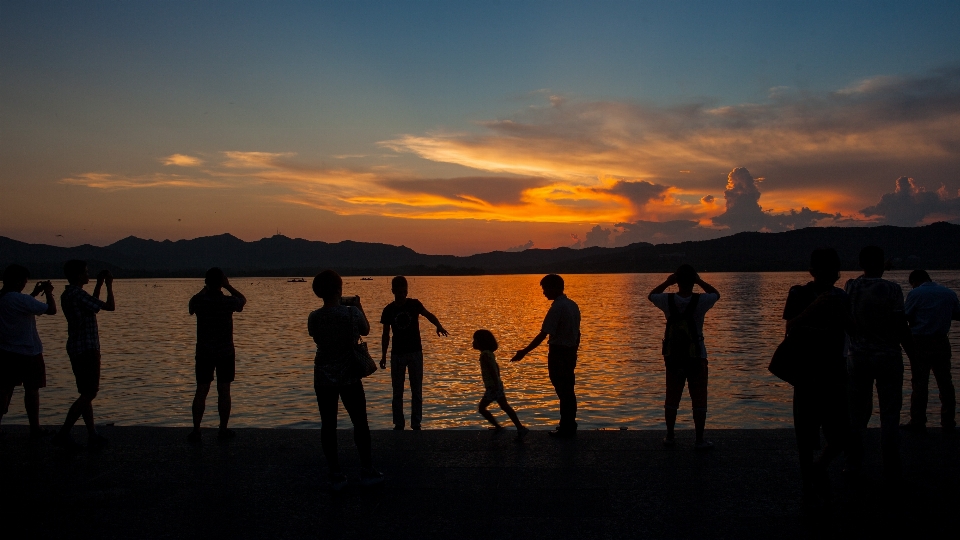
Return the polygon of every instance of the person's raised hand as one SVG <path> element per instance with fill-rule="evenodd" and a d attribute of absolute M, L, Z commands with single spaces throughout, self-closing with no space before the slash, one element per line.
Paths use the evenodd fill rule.
<path fill-rule="evenodd" d="M 44 289 L 43 284 L 43 282 L 37 282 L 31 294 L 31 296 L 37 296 Z"/>
<path fill-rule="evenodd" d="M 526 356 L 527 352 L 523 350 L 519 350 L 511 359 L 510 362 L 518 362 L 520 361 Z"/>
<path fill-rule="evenodd" d="M 229 287 L 230 285 L 228 277 L 224 274 L 222 274 L 221 281 L 221 286 L 225 288 Z"/>
<path fill-rule="evenodd" d="M 103 276 L 103 280 L 105 284 L 109 286 L 112 285 L 113 279 L 112 273 L 108 270 L 105 270 L 102 272 Z"/>
<path fill-rule="evenodd" d="M 54 289 L 54 287 L 51 282 L 51 281 L 48 280 L 46 281 L 41 282 L 37 285 L 42 285 L 42 289 L 45 294 L 52 293 Z"/>
<path fill-rule="evenodd" d="M 665 281 L 665 284 L 668 286 L 675 285 L 677 282 L 677 277 L 675 273 L 673 273 L 669 275 Z"/>

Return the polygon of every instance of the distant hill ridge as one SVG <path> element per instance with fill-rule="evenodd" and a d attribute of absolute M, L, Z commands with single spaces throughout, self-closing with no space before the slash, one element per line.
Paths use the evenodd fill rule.
<path fill-rule="evenodd" d="M 210 266 L 220 266 L 233 275 L 258 275 L 262 276 L 311 275 L 324 268 L 333 268 L 345 275 L 458 275 L 462 274 L 667 272 L 686 262 L 703 271 L 790 271 L 807 269 L 810 251 L 818 247 L 836 247 L 846 269 L 855 269 L 858 251 L 865 245 L 880 245 L 898 268 L 960 269 L 960 225 L 940 222 L 920 227 L 855 227 L 809 228 L 778 233 L 746 232 L 711 240 L 663 244 L 637 243 L 622 247 L 532 249 L 521 252 L 497 251 L 467 256 L 421 254 L 405 246 L 349 241 L 333 243 L 290 238 L 278 235 L 249 243 L 229 234 L 174 241 L 145 240 L 131 236 L 101 248 L 87 244 L 69 248 L 20 242 L 0 235 L 0 267 L 14 262 L 26 265 L 36 277 L 61 277 L 62 262 L 74 258 L 89 260 L 93 269 L 108 268 L 118 277 L 198 277 Z"/>

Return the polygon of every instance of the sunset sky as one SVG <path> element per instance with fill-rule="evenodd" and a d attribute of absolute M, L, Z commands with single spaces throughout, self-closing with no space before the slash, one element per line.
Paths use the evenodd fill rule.
<path fill-rule="evenodd" d="M 960 218 L 960 5 L 953 2 L 248 2 L 0 2 L 0 236 L 55 245 L 107 244 L 130 235 L 161 240 L 230 233 L 249 241 L 276 234 L 325 241 L 355 240 L 403 244 L 425 253 L 462 254 L 529 247 L 612 245 L 710 238 L 745 230 L 777 231 L 814 225 L 911 225 Z"/>

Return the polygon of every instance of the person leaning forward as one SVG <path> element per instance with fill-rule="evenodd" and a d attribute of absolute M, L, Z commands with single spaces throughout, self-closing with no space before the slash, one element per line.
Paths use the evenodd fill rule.
<path fill-rule="evenodd" d="M 206 272 L 204 288 L 189 301 L 189 314 L 197 316 L 197 338 L 195 364 L 197 388 L 192 407 L 194 430 L 187 436 L 190 441 L 198 443 L 201 439 L 200 427 L 206 401 L 215 372 L 217 381 L 219 424 L 218 439 L 230 439 L 235 433 L 227 428 L 231 409 L 230 383 L 234 381 L 236 368 L 236 357 L 233 339 L 233 313 L 242 311 L 246 302 L 244 295 L 230 285 L 228 278 L 220 268 L 213 267 Z M 222 289 L 226 289 L 231 296 L 223 294 Z"/>
<path fill-rule="evenodd" d="M 517 362 L 542 343 L 549 335 L 548 346 L 548 374 L 558 396 L 560 408 L 560 421 L 558 427 L 549 435 L 561 438 L 573 438 L 576 434 L 577 399 L 575 393 L 575 370 L 581 338 L 580 328 L 581 314 L 578 305 L 564 294 L 564 281 L 560 275 L 550 274 L 541 279 L 540 283 L 544 296 L 553 302 L 545 317 L 540 332 L 527 347 L 518 351 L 510 361 Z"/>
<path fill-rule="evenodd" d="M 30 427 L 30 437 L 35 439 L 48 434 L 39 424 L 39 389 L 46 386 L 46 379 L 42 345 L 36 327 L 36 316 L 45 314 L 52 315 L 57 313 L 52 284 L 48 281 L 38 282 L 30 295 L 22 293 L 29 278 L 28 268 L 13 263 L 5 269 L 2 277 L 4 286 L 0 290 L 0 419 L 7 413 L 15 387 L 22 384 L 24 388 L 24 403 Z M 43 292 L 46 303 L 38 301 L 34 297 Z"/>
<path fill-rule="evenodd" d="M 80 260 L 69 260 L 64 265 L 64 273 L 69 283 L 61 296 L 61 306 L 68 323 L 68 335 L 66 347 L 80 396 L 70 407 L 63 425 L 51 442 L 69 451 L 77 451 L 82 447 L 73 440 L 70 433 L 77 420 L 82 416 L 88 432 L 88 444 L 92 446 L 104 446 L 108 440 L 98 433 L 94 420 L 92 403 L 99 391 L 101 364 L 99 333 L 97 314 L 101 310 L 112 311 L 116 309 L 113 288 L 113 277 L 107 269 L 97 274 L 93 295 L 88 294 L 83 288 L 89 281 L 87 262 Z M 107 301 L 100 301 L 99 296 L 104 285 L 107 291 Z"/>

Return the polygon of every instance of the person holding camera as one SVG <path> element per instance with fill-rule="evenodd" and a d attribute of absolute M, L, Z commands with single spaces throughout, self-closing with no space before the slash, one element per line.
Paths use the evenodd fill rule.
<path fill-rule="evenodd" d="M 674 445 L 674 427 L 683 390 L 686 383 L 692 402 L 696 437 L 695 450 L 708 450 L 714 446 L 704 439 L 705 420 L 707 411 L 707 356 L 702 329 L 706 312 L 719 300 L 720 294 L 714 287 L 702 280 L 692 266 L 685 264 L 649 293 L 648 299 L 665 314 L 667 318 L 662 353 L 664 357 L 666 372 L 666 396 L 664 406 L 667 435 L 663 442 L 668 447 Z M 664 293 L 671 285 L 677 285 L 678 293 Z M 693 293 L 694 285 L 699 285 L 704 293 Z"/>
<path fill-rule="evenodd" d="M 66 347 L 80 396 L 70 407 L 63 426 L 51 442 L 69 451 L 76 451 L 83 448 L 72 439 L 70 431 L 78 419 L 82 416 L 88 432 L 88 445 L 93 446 L 103 446 L 109 441 L 97 432 L 93 413 L 92 402 L 99 390 L 101 359 L 97 313 L 102 310 L 114 311 L 116 307 L 113 289 L 113 277 L 107 269 L 97 274 L 93 295 L 86 292 L 83 288 L 89 281 L 87 262 L 80 260 L 69 260 L 64 265 L 64 273 L 69 283 L 61 296 L 61 306 L 68 323 L 68 335 Z M 107 293 L 106 302 L 99 299 L 101 290 L 105 285 Z"/>
<path fill-rule="evenodd" d="M 39 389 L 46 386 L 45 367 L 42 346 L 36 327 L 36 315 L 54 315 L 57 311 L 52 284 L 48 281 L 37 282 L 30 296 L 22 293 L 30 276 L 27 268 L 13 263 L 5 269 L 2 276 L 3 286 L 0 290 L 0 420 L 8 411 L 15 386 L 24 386 L 24 404 L 30 426 L 30 435 L 34 440 L 48 434 L 39 424 Z M 47 303 L 34 298 L 42 292 Z"/>
<path fill-rule="evenodd" d="M 218 439 L 223 440 L 234 438 L 234 432 L 227 427 L 231 410 L 230 384 L 235 380 L 236 356 L 233 338 L 233 313 L 242 311 L 246 301 L 244 295 L 230 285 L 228 278 L 220 268 L 214 267 L 205 272 L 205 287 L 190 299 L 188 306 L 189 314 L 197 316 L 197 340 L 195 358 L 195 369 L 197 388 L 192 405 L 193 431 L 187 436 L 190 442 L 201 442 L 200 427 L 205 408 L 205 401 L 216 372 L 218 398 L 218 411 L 220 419 Z M 221 289 L 226 289 L 230 296 L 224 294 Z"/>

